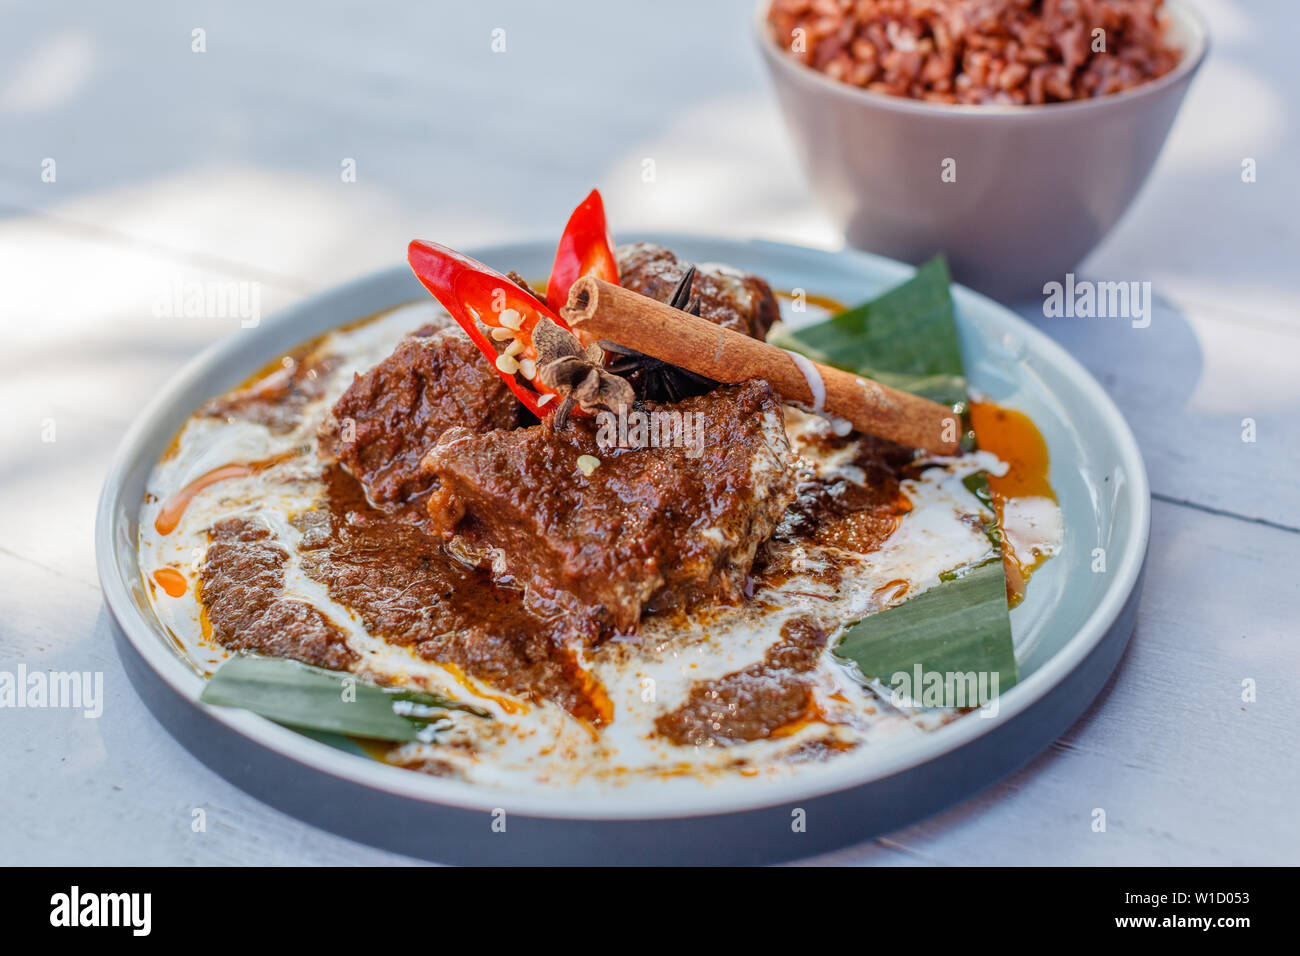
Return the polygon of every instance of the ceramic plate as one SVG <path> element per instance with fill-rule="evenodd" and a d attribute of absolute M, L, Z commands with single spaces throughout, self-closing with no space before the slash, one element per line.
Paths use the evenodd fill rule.
<path fill-rule="evenodd" d="M 148 474 L 178 429 L 203 400 L 232 388 L 289 348 L 336 326 L 427 295 L 405 264 L 312 298 L 219 343 L 182 369 L 133 423 L 117 453 L 103 489 L 95 531 L 99 573 L 127 671 L 152 711 L 196 756 L 254 795 L 316 824 L 398 852 L 449 862 L 714 864 L 770 861 L 810 855 L 897 828 L 956 803 L 1017 769 L 1062 733 L 1100 691 L 1132 633 L 1148 540 L 1149 490 L 1140 451 L 1121 415 L 1095 380 L 1057 345 L 1008 310 L 960 286 L 953 291 L 969 382 L 976 393 L 1030 415 L 1045 437 L 1066 531 L 1063 551 L 1034 574 L 1026 600 L 1011 612 L 1021 682 L 1001 695 L 996 716 L 970 714 L 927 734 L 843 755 L 815 774 L 769 781 L 738 777 L 668 800 L 646 785 L 591 798 L 559 788 L 527 797 L 397 769 L 299 734 L 248 712 L 200 705 L 202 678 L 184 661 L 149 606 L 136 556 L 137 518 Z M 776 288 L 799 288 L 849 304 L 868 299 L 908 278 L 911 267 L 856 251 L 829 252 L 767 242 L 653 234 L 635 237 L 661 243 L 693 261 L 723 262 L 762 275 Z M 536 242 L 467 250 L 496 268 L 544 276 L 553 258 L 553 242 Z"/>

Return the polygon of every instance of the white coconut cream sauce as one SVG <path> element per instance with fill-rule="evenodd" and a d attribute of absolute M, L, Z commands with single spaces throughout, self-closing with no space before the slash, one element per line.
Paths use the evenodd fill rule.
<path fill-rule="evenodd" d="M 814 412 L 820 413 L 824 410 L 826 395 L 825 383 L 816 365 L 806 357 L 796 352 L 783 349 L 792 360 L 804 378 L 811 396 L 811 407 Z"/>
<path fill-rule="evenodd" d="M 403 683 L 471 702 L 493 714 L 492 721 L 453 711 L 435 743 L 397 746 L 384 759 L 405 764 L 427 761 L 476 783 L 519 791 L 561 785 L 585 790 L 632 786 L 693 788 L 728 779 L 816 773 L 829 762 L 863 758 L 884 741 L 914 736 L 954 718 L 951 712 L 895 707 L 827 649 L 812 674 L 818 717 L 777 736 L 738 744 L 675 745 L 656 733 L 655 719 L 685 703 L 695 683 L 720 678 L 761 661 L 792 617 L 809 614 L 830 629 L 937 586 L 943 573 L 983 560 L 990 546 L 974 517 L 987 518 L 961 480 L 979 468 L 1001 475 L 1006 466 L 988 452 L 942 460 L 902 486 L 913 507 L 879 549 L 865 556 L 808 544 L 774 543 L 797 573 L 782 584 L 762 587 L 744 608 L 711 609 L 683 620 L 647 618 L 636 638 L 612 640 L 583 653 L 582 662 L 603 685 L 613 705 L 613 721 L 596 731 L 553 704 L 521 701 L 367 632 L 354 614 L 302 571 L 293 517 L 312 507 L 323 491 L 315 431 L 354 376 L 384 359 L 403 336 L 425 323 L 447 321 L 432 302 L 393 309 L 366 323 L 325 336 L 314 354 L 340 356 L 321 398 L 306 407 L 300 423 L 288 434 L 275 435 L 260 423 L 192 417 L 149 479 L 140 521 L 139 548 L 146 586 L 156 613 L 199 671 L 210 673 L 229 655 L 205 634 L 196 588 L 212 524 L 230 515 L 257 516 L 290 555 L 285 571 L 285 595 L 312 604 L 347 634 L 347 643 L 359 658 L 355 671 L 376 680 Z M 835 422 L 789 407 L 786 430 L 802 467 L 860 484 L 865 477 L 847 448 L 825 453 L 815 437 L 838 431 Z M 1048 498 L 1012 511 L 1007 518 L 1036 553 L 1054 553 L 1061 536 L 1059 509 Z M 196 479 L 228 464 L 268 462 L 262 469 L 213 483 L 196 493 L 171 533 L 160 534 L 154 523 L 164 502 Z M 185 592 L 174 596 L 153 578 L 159 570 L 184 576 Z M 816 573 L 832 563 L 839 569 L 839 578 Z M 814 750 L 829 759 L 809 759 Z"/>

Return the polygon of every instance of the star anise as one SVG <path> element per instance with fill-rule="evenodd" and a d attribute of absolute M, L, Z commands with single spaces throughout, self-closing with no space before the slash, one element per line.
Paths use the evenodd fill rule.
<path fill-rule="evenodd" d="M 604 350 L 617 356 L 605 369 L 610 372 L 623 376 L 633 383 L 640 398 L 648 400 L 674 402 L 712 390 L 718 383 L 706 377 L 612 342 L 603 340 L 597 343 Z M 700 300 L 691 294 L 696 268 L 691 264 L 676 285 L 666 304 L 694 315 L 700 315 Z"/>
<path fill-rule="evenodd" d="M 562 397 L 552 422 L 554 428 L 563 429 L 570 413 L 575 405 L 592 414 L 602 410 L 617 413 L 623 408 L 630 408 L 636 400 L 635 392 L 629 382 L 604 368 L 604 351 L 600 345 L 594 344 L 584 349 L 575 335 L 543 316 L 532 329 L 532 340 L 537 353 L 537 375 L 541 382 Z"/>

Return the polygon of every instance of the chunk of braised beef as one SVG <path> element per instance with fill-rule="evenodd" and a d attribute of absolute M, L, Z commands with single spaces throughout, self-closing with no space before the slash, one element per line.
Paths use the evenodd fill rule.
<path fill-rule="evenodd" d="M 491 567 L 495 575 L 522 585 L 530 602 L 546 610 L 560 609 L 591 618 L 603 633 L 634 631 L 644 610 L 680 606 L 708 597 L 734 602 L 741 598 L 757 549 L 772 533 L 796 491 L 781 402 L 767 382 L 753 381 L 669 405 L 646 408 L 659 416 L 660 437 L 645 436 L 648 447 L 613 448 L 597 419 L 576 417 L 561 431 L 545 426 L 484 434 L 456 428 L 445 433 L 423 462 L 438 484 L 427 504 L 433 530 L 449 541 L 453 551 Z M 673 415 L 680 427 L 673 439 Z"/>
<path fill-rule="evenodd" d="M 368 502 L 357 480 L 336 465 L 325 470 L 325 496 L 316 508 L 298 515 L 293 523 L 301 533 L 301 571 L 327 589 L 332 599 L 351 610 L 368 632 L 393 645 L 410 647 L 420 658 L 460 668 L 470 678 L 530 700 L 554 702 L 576 716 L 598 724 L 610 719 L 611 710 L 602 688 L 582 667 L 574 648 L 589 643 L 590 637 L 572 617 L 544 618 L 527 610 L 518 591 L 494 584 L 489 574 L 448 557 L 439 541 L 408 520 L 417 505 L 382 511 Z"/>
<path fill-rule="evenodd" d="M 214 640 L 231 651 L 252 651 L 333 669 L 344 669 L 358 657 L 347 645 L 344 633 L 312 604 L 285 595 L 285 568 L 289 559 L 288 551 L 274 538 L 269 527 L 257 517 L 224 519 L 211 528 L 211 541 L 201 568 L 201 599 Z"/>
<path fill-rule="evenodd" d="M 779 318 L 778 303 L 768 283 L 757 276 L 722 266 L 697 264 L 691 293 L 699 299 L 700 317 L 723 327 L 763 340 L 771 327 Z M 618 247 L 617 252 L 621 286 L 662 302 L 668 302 L 677 284 L 691 264 L 678 258 L 674 253 L 664 247 L 648 243 L 637 243 Z"/>
<path fill-rule="evenodd" d="M 427 337 L 407 336 L 390 356 L 362 375 L 358 375 L 334 407 L 321 429 L 322 451 L 339 462 L 361 482 L 373 502 L 383 505 L 397 504 L 428 489 L 432 478 L 418 467 L 420 460 L 447 428 L 458 427 L 477 432 L 514 427 L 518 420 L 518 403 L 495 370 L 490 367 L 475 345 L 460 330 L 447 328 Z"/>

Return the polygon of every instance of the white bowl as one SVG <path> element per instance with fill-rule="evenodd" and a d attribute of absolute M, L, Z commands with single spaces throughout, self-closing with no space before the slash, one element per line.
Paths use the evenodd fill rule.
<path fill-rule="evenodd" d="M 1117 94 L 1075 102 L 1020 106 L 944 105 L 868 91 L 833 79 L 797 61 L 773 40 L 766 20 L 770 0 L 762 0 L 757 9 L 756 36 L 785 115 L 787 126 L 817 197 L 856 247 L 917 264 L 939 252 L 947 255 L 955 279 L 998 298 L 1040 294 L 1044 283 L 1060 279 L 1095 247 L 1124 213 L 1150 173 L 1190 83 L 1208 52 L 1204 21 L 1183 2 L 1165 0 L 1170 43 L 1184 52 L 1178 66 L 1158 79 Z M 956 181 L 944 182 L 940 175 L 946 160 L 955 160 Z"/>

